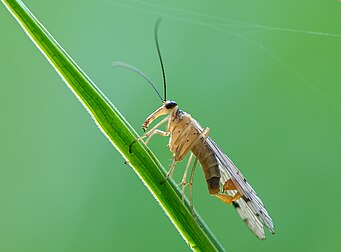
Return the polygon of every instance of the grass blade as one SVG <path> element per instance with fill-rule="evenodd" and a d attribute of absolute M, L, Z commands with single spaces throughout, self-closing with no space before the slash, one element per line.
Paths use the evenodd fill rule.
<path fill-rule="evenodd" d="M 179 190 L 173 182 L 168 181 L 162 185 L 160 182 L 165 178 L 165 172 L 160 163 L 146 146 L 142 143 L 136 143 L 134 146 L 134 152 L 130 155 L 128 146 L 136 137 L 136 133 L 120 113 L 90 79 L 71 58 L 21 1 L 9 0 L 1 0 L 9 11 L 18 22 L 29 37 L 50 63 L 75 95 L 87 110 L 103 133 L 120 153 L 134 170 L 164 210 L 181 235 L 193 250 L 198 251 L 222 251 L 224 250 L 220 244 L 199 216 L 197 222 L 189 210 L 188 203 L 182 204 Z"/>

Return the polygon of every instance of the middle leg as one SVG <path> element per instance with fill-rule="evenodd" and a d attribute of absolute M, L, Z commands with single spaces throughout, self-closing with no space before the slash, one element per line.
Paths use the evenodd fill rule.
<path fill-rule="evenodd" d="M 190 188 L 190 205 L 192 212 L 193 216 L 195 216 L 194 212 L 193 199 L 193 185 L 194 177 L 194 173 L 198 159 L 197 156 L 196 158 L 193 165 L 190 178 L 189 182 Z"/>
<path fill-rule="evenodd" d="M 185 188 L 189 185 L 185 182 L 187 182 L 187 176 L 189 168 L 190 165 L 194 154 L 192 153 L 191 153 L 185 169 L 185 170 L 182 180 L 179 184 L 180 185 L 181 183 L 182 187 L 182 201 L 184 204 Z"/>

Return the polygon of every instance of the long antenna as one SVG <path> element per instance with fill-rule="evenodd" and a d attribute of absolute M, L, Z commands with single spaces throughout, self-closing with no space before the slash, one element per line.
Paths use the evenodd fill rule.
<path fill-rule="evenodd" d="M 163 101 L 166 101 L 166 80 L 164 67 L 162 58 L 159 46 L 158 37 L 158 31 L 161 20 L 161 18 L 158 18 L 155 25 L 154 29 L 154 33 L 155 41 L 159 58 L 162 70 L 163 79 L 164 89 L 164 97 Z"/>
<path fill-rule="evenodd" d="M 140 70 L 133 66 L 123 62 L 117 61 L 116 61 L 112 63 L 113 67 L 117 67 L 117 66 L 121 67 L 126 68 L 133 71 L 138 74 L 142 77 L 150 84 L 157 94 L 161 100 L 162 102 L 163 100 L 163 98 L 162 97 L 151 80 Z"/>

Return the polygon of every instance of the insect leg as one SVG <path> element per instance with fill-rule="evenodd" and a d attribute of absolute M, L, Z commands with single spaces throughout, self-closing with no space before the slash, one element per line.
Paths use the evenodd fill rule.
<path fill-rule="evenodd" d="M 145 142 L 145 143 L 147 146 L 149 142 L 153 135 L 154 136 L 156 134 L 163 136 L 169 136 L 170 134 L 170 132 L 166 132 L 156 129 L 149 135 L 149 136 Z"/>
<path fill-rule="evenodd" d="M 189 167 L 192 160 L 194 154 L 192 152 L 187 163 L 186 167 L 182 180 L 178 185 L 182 184 L 182 201 L 184 204 L 185 189 L 188 184 L 186 183 L 186 179 Z"/>
<path fill-rule="evenodd" d="M 172 177 L 176 164 L 178 161 L 177 162 L 174 158 L 173 161 L 173 162 L 168 172 L 167 173 L 166 180 Z"/>
<path fill-rule="evenodd" d="M 176 164 L 178 161 L 177 162 L 174 158 L 173 161 L 173 162 L 168 172 L 167 173 L 166 178 L 160 182 L 161 184 L 161 185 L 165 183 L 168 179 L 172 177 Z"/>
<path fill-rule="evenodd" d="M 194 177 L 194 173 L 198 159 L 199 158 L 196 158 L 193 165 L 190 178 L 189 182 L 190 188 L 190 208 L 191 206 L 193 217 L 194 215 L 193 198 L 193 185 Z"/>
<path fill-rule="evenodd" d="M 151 129 L 142 136 L 136 140 L 139 141 L 146 137 L 147 137 L 153 133 L 159 126 L 166 122 L 169 118 L 169 116 L 167 116 L 158 123 Z"/>
<path fill-rule="evenodd" d="M 150 136 L 147 141 L 149 142 L 150 139 L 153 134 L 154 130 L 155 132 L 159 126 L 166 122 L 169 118 L 169 116 L 167 116 L 158 123 L 151 129 L 143 135 L 132 142 L 129 146 L 129 152 L 132 153 L 132 145 L 137 142 L 140 141 L 146 137 Z"/>

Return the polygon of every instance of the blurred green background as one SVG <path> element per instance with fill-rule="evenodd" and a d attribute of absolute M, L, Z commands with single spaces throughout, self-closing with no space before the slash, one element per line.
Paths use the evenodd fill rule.
<path fill-rule="evenodd" d="M 24 2 L 55 38 L 110 99 L 138 132 L 142 134 L 140 126 L 146 117 L 160 105 L 157 96 L 143 79 L 125 69 L 113 69 L 110 64 L 115 60 L 125 61 L 141 69 L 161 87 L 161 73 L 153 37 L 153 27 L 158 16 L 164 17 L 160 29 L 160 43 L 164 58 L 168 83 L 168 97 L 177 101 L 180 107 L 195 118 L 205 127 L 210 127 L 212 137 L 234 161 L 262 198 L 276 225 L 276 234 L 263 241 L 257 240 L 238 217 L 233 208 L 209 196 L 202 172 L 197 168 L 194 187 L 194 203 L 196 208 L 227 251 L 341 251 L 340 155 L 341 143 L 340 111 L 341 87 L 341 3 L 336 1 L 189 1 L 125 1 L 121 0 L 45 1 L 31 0 Z M 138 178 L 98 129 L 88 114 L 2 4 L 0 8 L 0 62 L 1 84 L 0 107 L 0 251 L 189 251 L 187 246 L 151 195 Z M 171 164 L 171 155 L 167 147 L 167 138 L 155 137 L 150 145 L 166 168 Z M 181 179 L 185 161 L 176 169 L 175 180 Z"/>

